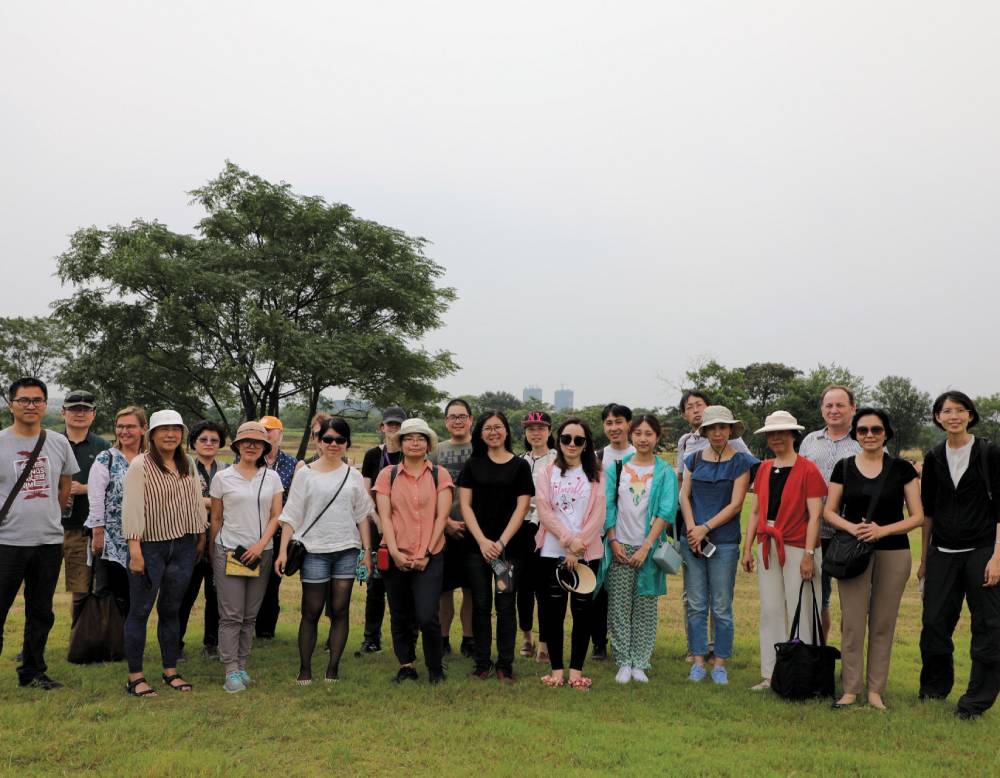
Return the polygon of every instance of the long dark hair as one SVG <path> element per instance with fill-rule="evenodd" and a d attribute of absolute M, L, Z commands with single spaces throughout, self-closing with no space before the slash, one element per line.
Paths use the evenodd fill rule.
<path fill-rule="evenodd" d="M 478 417 L 471 434 L 472 451 L 471 456 L 475 457 L 480 456 L 486 456 L 488 451 L 488 447 L 482 436 L 483 427 L 488 420 L 495 417 L 500 419 L 505 429 L 506 435 L 504 443 L 504 447 L 508 452 L 513 453 L 510 424 L 507 418 L 503 412 L 498 410 L 487 410 Z"/>
<path fill-rule="evenodd" d="M 561 444 L 558 440 L 566 427 L 573 424 L 579 425 L 583 429 L 586 440 L 585 446 L 581 456 L 581 465 L 589 481 L 596 482 L 600 479 L 601 464 L 597 459 L 591 430 L 585 421 L 578 417 L 568 417 L 560 425 L 556 434 L 557 444 L 556 448 L 557 454 L 554 464 L 559 468 L 561 475 L 565 475 L 568 466 L 564 457 Z"/>
<path fill-rule="evenodd" d="M 183 478 L 190 475 L 190 461 L 181 442 L 174 451 L 173 457 L 179 477 Z M 149 448 L 147 455 L 158 468 L 163 472 L 167 472 L 164 462 L 153 437 L 157 427 L 149 432 Z"/>

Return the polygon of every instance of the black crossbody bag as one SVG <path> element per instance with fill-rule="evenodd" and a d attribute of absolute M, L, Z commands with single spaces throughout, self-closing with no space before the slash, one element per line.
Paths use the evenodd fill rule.
<path fill-rule="evenodd" d="M 823 556 L 822 567 L 823 572 L 839 580 L 851 579 L 864 573 L 869 566 L 875 543 L 864 541 L 843 530 L 837 530 L 831 540 Z M 891 463 L 890 457 L 884 454 L 882 470 L 876 481 L 875 490 L 870 500 L 866 514 L 863 518 L 867 520 L 872 513 L 881 494 Z M 848 460 L 844 458 L 844 497 L 842 497 L 841 516 L 844 517 L 846 512 L 846 488 L 848 476 Z"/>

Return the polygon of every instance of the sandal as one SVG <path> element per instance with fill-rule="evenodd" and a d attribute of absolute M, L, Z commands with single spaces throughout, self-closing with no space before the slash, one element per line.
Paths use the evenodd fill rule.
<path fill-rule="evenodd" d="M 565 682 L 563 677 L 556 677 L 549 674 L 541 677 L 541 682 L 548 687 L 553 688 L 563 687 Z"/>
<path fill-rule="evenodd" d="M 189 692 L 193 691 L 193 685 L 187 682 L 178 674 L 174 674 L 169 676 L 164 673 L 161 677 L 168 687 L 179 692 Z M 179 680 L 183 682 L 175 685 L 173 682 Z"/>
<path fill-rule="evenodd" d="M 307 686 L 312 684 L 312 678 L 296 678 L 296 684 L 300 686 Z"/>
<path fill-rule="evenodd" d="M 547 649 L 541 647 L 541 644 L 539 644 L 537 650 L 535 661 L 539 663 L 548 663 L 550 659 Z"/>
<path fill-rule="evenodd" d="M 139 678 L 126 683 L 126 691 L 128 695 L 139 697 L 154 696 L 158 696 L 156 691 L 147 681 L 143 676 Z M 148 688 L 142 691 L 136 691 L 137 687 L 142 684 L 146 684 Z"/>
<path fill-rule="evenodd" d="M 525 640 L 522 645 L 519 652 L 520 656 L 527 658 L 532 657 L 535 653 L 535 647 L 531 640 Z"/>
<path fill-rule="evenodd" d="M 570 688 L 585 692 L 589 690 L 593 683 L 590 677 L 581 677 L 569 680 L 569 684 Z"/>

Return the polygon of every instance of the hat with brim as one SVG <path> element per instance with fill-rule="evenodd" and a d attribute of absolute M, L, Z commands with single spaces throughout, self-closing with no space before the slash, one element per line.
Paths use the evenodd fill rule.
<path fill-rule="evenodd" d="M 742 421 L 735 419 L 731 411 L 724 406 L 718 405 L 714 405 L 706 408 L 703 413 L 701 423 L 698 430 L 699 434 L 703 434 L 703 430 L 707 427 L 717 424 L 728 424 L 731 428 L 731 438 L 739 438 L 744 434 L 745 426 Z"/>
<path fill-rule="evenodd" d="M 264 457 L 270 453 L 272 446 L 268 437 L 267 430 L 263 425 L 258 422 L 252 421 L 247 421 L 240 426 L 232 442 L 230 447 L 233 452 L 239 455 L 238 444 L 242 442 L 253 441 L 264 443 Z"/>
<path fill-rule="evenodd" d="M 545 425 L 551 428 L 552 424 L 551 416 L 547 413 L 543 411 L 531 411 L 525 415 L 522 421 L 522 427 L 525 428 L 532 425 Z"/>
<path fill-rule="evenodd" d="M 780 410 L 774 412 L 766 417 L 764 426 L 754 432 L 757 434 L 782 431 L 803 431 L 805 428 L 797 423 L 797 420 L 787 411 Z"/>
<path fill-rule="evenodd" d="M 438 439 L 436 434 L 423 419 L 415 418 L 403 420 L 398 433 L 400 442 L 407 434 L 421 434 L 428 440 L 428 453 L 433 452 L 437 445 Z"/>
<path fill-rule="evenodd" d="M 406 420 L 407 416 L 405 411 L 403 408 L 396 406 L 390 406 L 383 411 L 382 420 L 382 424 L 393 423 L 401 423 Z"/>
<path fill-rule="evenodd" d="M 149 418 L 149 425 L 146 434 L 147 443 L 151 439 L 153 431 L 158 427 L 169 426 L 178 426 L 182 428 L 183 432 L 183 439 L 188 438 L 188 430 L 180 414 L 176 411 L 167 409 L 154 412 Z"/>
<path fill-rule="evenodd" d="M 96 405 L 95 397 L 92 393 L 85 390 L 73 390 L 66 395 L 63 404 L 63 408 L 70 408 L 80 406 L 90 409 L 94 409 Z"/>
<path fill-rule="evenodd" d="M 592 569 L 581 560 L 576 565 L 572 571 L 561 563 L 556 570 L 556 577 L 559 584 L 564 590 L 582 595 L 592 593 L 596 587 L 596 577 Z"/>
<path fill-rule="evenodd" d="M 258 420 L 258 423 L 262 425 L 267 430 L 283 430 L 284 428 L 283 424 L 277 416 L 265 415 Z"/>

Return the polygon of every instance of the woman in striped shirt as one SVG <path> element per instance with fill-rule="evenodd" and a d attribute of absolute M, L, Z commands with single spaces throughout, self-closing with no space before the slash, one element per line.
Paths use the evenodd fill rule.
<path fill-rule="evenodd" d="M 134 457 L 124 480 L 123 511 L 123 533 L 128 545 L 130 608 L 125 627 L 125 648 L 129 674 L 126 691 L 133 696 L 155 696 L 156 692 L 144 677 L 142 668 L 148 617 L 158 596 L 158 635 L 164 671 L 162 677 L 166 684 L 177 691 L 191 691 L 191 685 L 178 675 L 176 667 L 179 650 L 179 608 L 190 579 L 196 558 L 204 551 L 206 518 L 199 482 L 192 462 L 181 446 L 187 432 L 179 412 L 163 409 L 151 415 L 148 436 L 148 452 Z"/>

